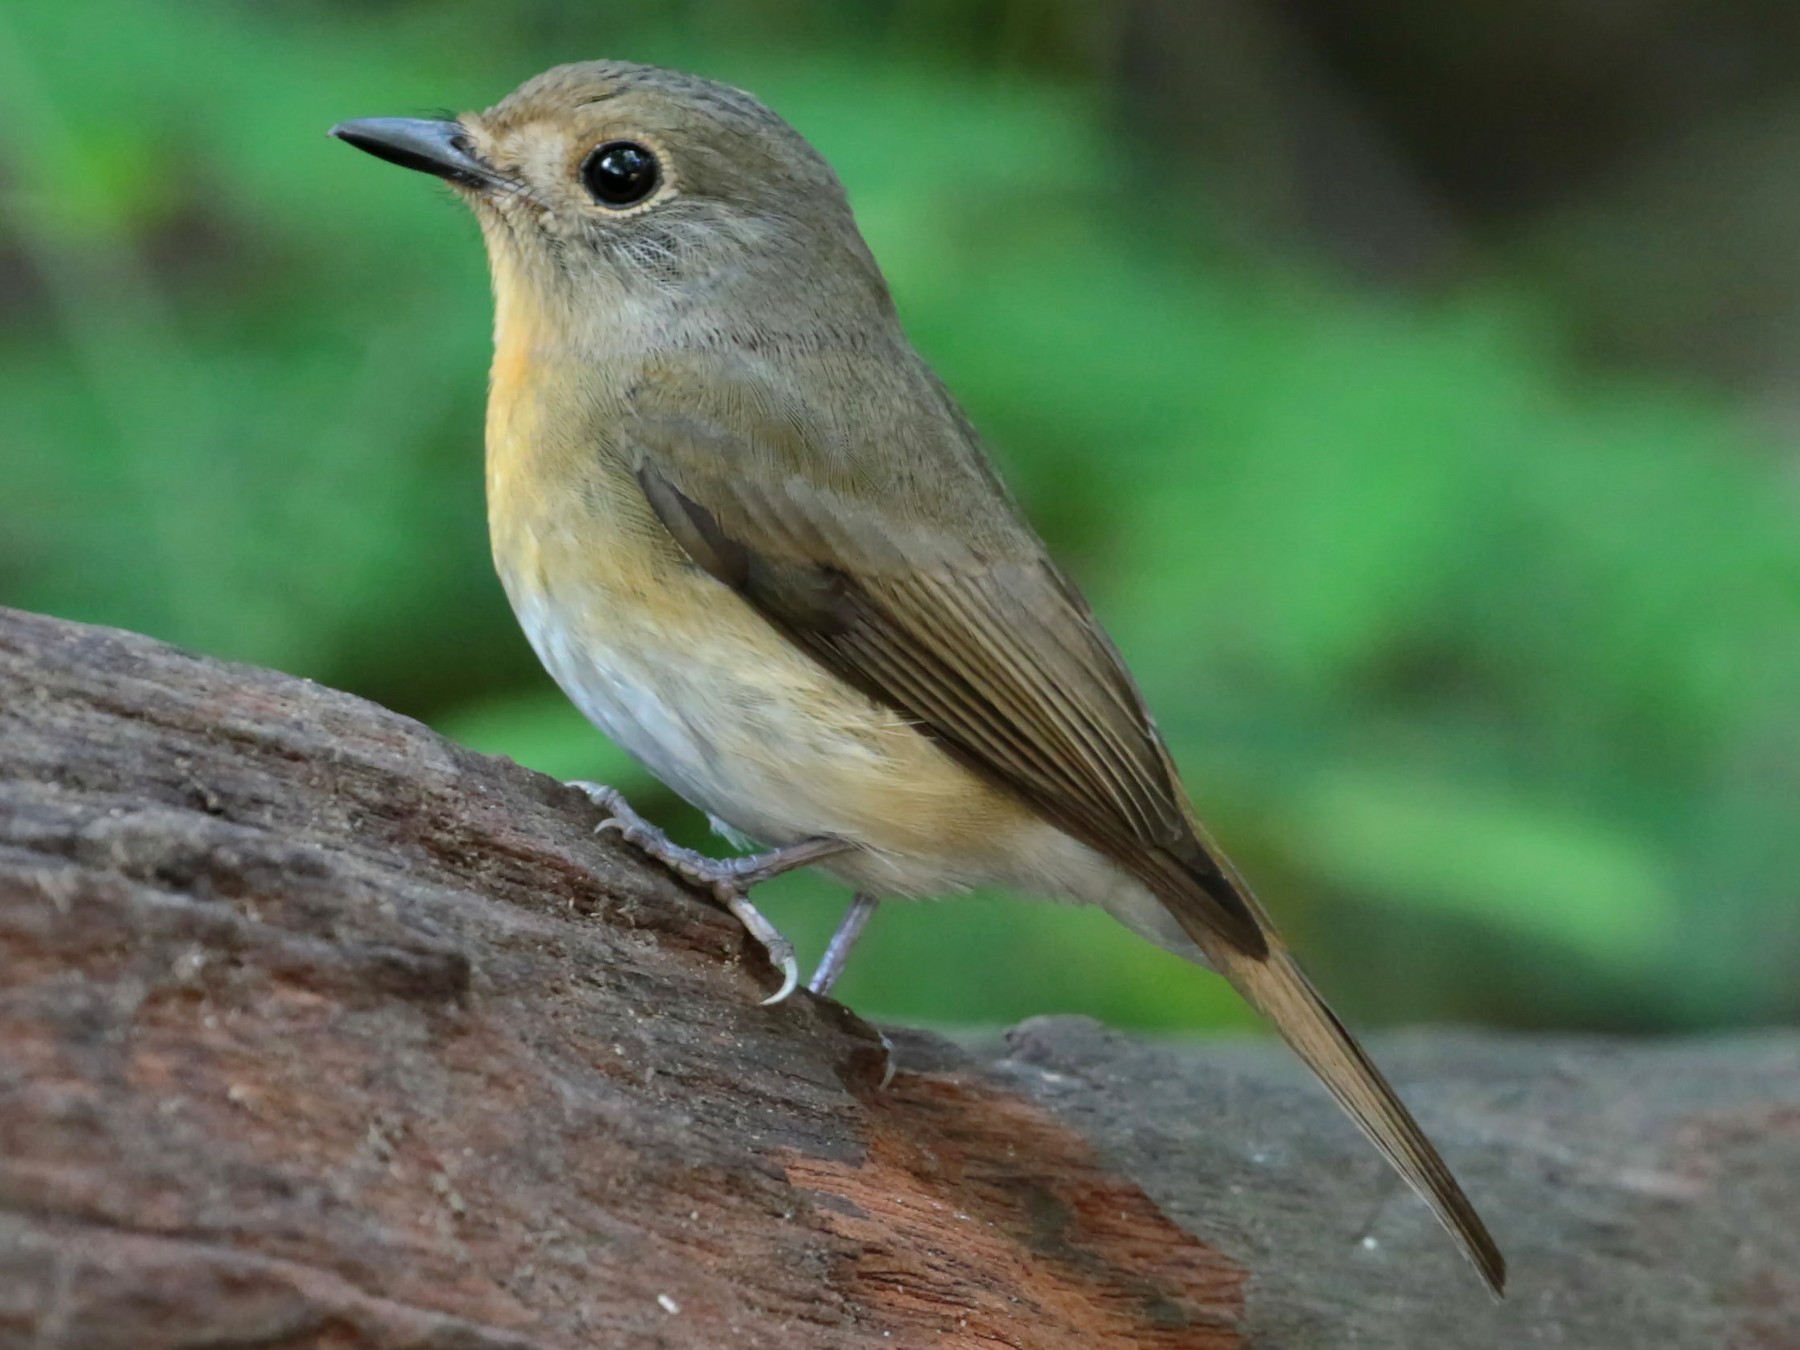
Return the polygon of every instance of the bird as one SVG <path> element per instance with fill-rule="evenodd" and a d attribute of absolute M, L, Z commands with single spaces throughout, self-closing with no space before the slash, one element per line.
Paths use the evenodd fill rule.
<path fill-rule="evenodd" d="M 550 675 L 592 723 L 733 839 L 762 851 L 720 859 L 674 845 L 612 788 L 582 783 L 616 832 L 728 906 L 783 972 L 776 1002 L 797 984 L 794 950 L 747 897 L 756 882 L 813 865 L 848 883 L 855 898 L 810 987 L 826 993 L 872 911 L 885 898 L 949 894 L 987 885 L 1101 907 L 1143 937 L 1221 975 L 1268 1020 L 1444 1225 L 1496 1296 L 1504 1290 L 1505 1260 L 1481 1217 L 1415 1119 L 1301 968 L 1264 906 L 1198 821 L 1137 684 L 1084 597 L 1022 516 L 969 419 L 911 343 L 835 171 L 801 134 L 751 94 L 699 76 L 623 61 L 584 61 L 540 73 L 488 110 L 448 119 L 370 118 L 342 122 L 329 133 L 373 156 L 446 180 L 479 220 L 494 289 L 494 349 L 486 417 L 486 486 L 493 561 L 524 633 Z"/>

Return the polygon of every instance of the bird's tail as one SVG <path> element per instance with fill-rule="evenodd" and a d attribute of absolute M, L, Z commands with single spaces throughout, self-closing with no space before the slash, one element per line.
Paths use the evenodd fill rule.
<path fill-rule="evenodd" d="M 1210 933 L 1196 934 L 1212 966 L 1267 1017 L 1398 1172 L 1422 1196 L 1498 1297 L 1504 1291 L 1505 1261 L 1488 1230 L 1440 1155 L 1359 1044 L 1334 1014 L 1284 947 L 1271 934 L 1270 949 L 1263 957 L 1250 956 Z"/>

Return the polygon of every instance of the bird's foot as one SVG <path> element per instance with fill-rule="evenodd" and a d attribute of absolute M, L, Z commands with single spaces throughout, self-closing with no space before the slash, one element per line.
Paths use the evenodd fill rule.
<path fill-rule="evenodd" d="M 814 996 L 827 997 L 845 968 L 851 952 L 880 904 L 880 897 L 866 892 L 858 892 L 836 929 L 807 987 Z M 878 1028 L 863 1024 L 878 1038 L 881 1058 L 879 1080 L 876 1085 L 876 1092 L 886 1091 L 893 1079 L 896 1071 L 895 1046 Z"/>
<path fill-rule="evenodd" d="M 568 785 L 584 793 L 609 816 L 596 827 L 596 833 L 616 832 L 628 843 L 687 882 L 709 892 L 763 948 L 784 979 L 779 989 L 762 1003 L 772 1005 L 782 1002 L 799 986 L 798 960 L 791 942 L 748 900 L 748 888 L 795 868 L 847 850 L 851 846 L 835 839 L 809 839 L 756 854 L 718 859 L 676 844 L 638 813 L 615 788 L 579 780 Z"/>

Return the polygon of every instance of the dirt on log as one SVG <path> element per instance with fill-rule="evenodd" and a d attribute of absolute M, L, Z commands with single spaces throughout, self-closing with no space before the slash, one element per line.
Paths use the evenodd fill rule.
<path fill-rule="evenodd" d="M 1513 1296 L 1491 1302 L 1428 1216 L 1278 1048 L 1140 1043 L 1075 1019 L 1039 1019 L 986 1046 L 894 1031 L 900 1072 L 883 1091 L 876 1033 L 839 1005 L 801 995 L 773 1010 L 757 1006 L 774 978 L 732 920 L 593 829 L 597 813 L 582 795 L 510 763 L 457 748 L 415 722 L 310 682 L 192 656 L 142 637 L 0 610 L 0 1347 L 117 1350 L 268 1348 L 846 1347 L 1800 1346 L 1800 1038 L 1782 1034 L 1660 1046 L 1442 1035 L 1388 1039 L 1377 1050 L 1482 1205 L 1513 1260 Z"/>

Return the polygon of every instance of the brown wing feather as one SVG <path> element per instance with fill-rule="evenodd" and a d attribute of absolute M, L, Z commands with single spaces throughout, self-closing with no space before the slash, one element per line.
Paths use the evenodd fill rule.
<path fill-rule="evenodd" d="M 1015 518 L 1000 489 L 975 457 L 889 454 L 858 462 L 846 434 L 810 425 L 806 411 L 767 386 L 731 386 L 735 371 L 711 369 L 666 413 L 645 396 L 632 423 L 632 462 L 648 502 L 691 560 L 740 594 L 827 668 L 920 726 L 980 773 L 1009 786 L 1048 819 L 1137 875 L 1166 905 L 1214 966 L 1275 1025 L 1406 1180 L 1421 1193 L 1497 1294 L 1504 1285 L 1505 1263 L 1481 1219 L 1405 1106 L 1304 976 L 1241 881 L 1204 839 L 1186 807 L 1167 756 L 1128 672 L 1077 592 Z M 929 477 L 880 482 L 881 513 L 860 509 L 852 484 L 916 461 Z M 957 517 L 959 492 L 998 507 L 987 515 Z M 698 420 L 691 411 L 707 390 L 719 420 Z M 744 456 L 760 457 L 754 472 L 744 472 Z M 973 436 L 954 415 L 949 429 Z M 905 421 L 885 430 L 904 436 Z"/>
<path fill-rule="evenodd" d="M 734 501 L 733 531 L 721 521 L 721 508 L 697 501 L 647 461 L 637 471 L 647 499 L 692 559 L 745 597 L 820 662 L 876 700 L 908 717 L 984 775 L 1006 783 L 1055 824 L 1116 860 L 1178 911 L 1184 910 L 1251 956 L 1267 952 L 1266 938 L 1238 890 L 1196 838 L 1153 729 L 1116 655 L 1085 613 L 1067 605 L 1068 586 L 1044 559 L 861 576 L 829 561 L 776 556 L 759 548 L 788 546 L 820 532 L 793 520 L 794 504 L 750 516 Z"/>

